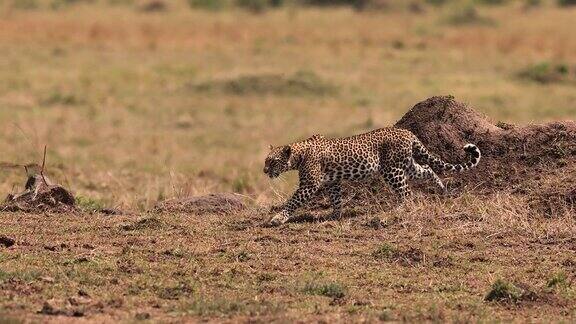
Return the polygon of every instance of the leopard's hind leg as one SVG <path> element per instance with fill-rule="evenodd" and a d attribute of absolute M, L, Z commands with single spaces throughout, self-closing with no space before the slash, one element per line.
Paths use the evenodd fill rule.
<path fill-rule="evenodd" d="M 443 193 L 446 193 L 446 188 L 437 174 L 433 171 L 431 167 L 427 165 L 421 165 L 417 163 L 414 159 L 411 159 L 407 167 L 406 172 L 408 179 L 424 179 L 431 180 L 441 189 Z"/>
<path fill-rule="evenodd" d="M 391 167 L 380 170 L 380 172 L 384 179 L 389 185 L 396 194 L 402 199 L 404 199 L 411 195 L 411 191 L 408 187 L 407 180 L 407 176 L 404 168 L 398 166 L 394 166 L 396 167 Z"/>

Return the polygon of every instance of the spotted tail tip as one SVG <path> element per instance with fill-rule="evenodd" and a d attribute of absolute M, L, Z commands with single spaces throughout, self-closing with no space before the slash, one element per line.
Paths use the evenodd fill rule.
<path fill-rule="evenodd" d="M 475 145 L 470 143 L 464 146 L 464 151 L 470 156 L 472 164 L 475 165 L 478 163 L 481 157 L 481 153 L 479 148 Z"/>

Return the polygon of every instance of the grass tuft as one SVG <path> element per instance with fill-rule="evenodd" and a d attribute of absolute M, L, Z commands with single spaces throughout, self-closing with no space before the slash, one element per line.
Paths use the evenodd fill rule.
<path fill-rule="evenodd" d="M 548 288 L 564 288 L 568 286 L 569 285 L 568 280 L 566 273 L 562 272 L 557 272 L 559 273 L 556 273 L 548 280 L 547 285 Z"/>
<path fill-rule="evenodd" d="M 465 3 L 459 3 L 454 6 L 446 18 L 446 23 L 450 25 L 458 26 L 463 25 L 493 25 L 496 23 L 491 18 L 485 17 L 480 14 L 475 4 L 471 2 Z"/>
<path fill-rule="evenodd" d="M 99 211 L 105 208 L 105 205 L 103 201 L 94 198 L 82 196 L 78 196 L 74 198 L 76 199 L 76 205 L 82 210 L 86 212 L 94 212 Z"/>
<path fill-rule="evenodd" d="M 64 93 L 59 91 L 54 91 L 47 97 L 41 101 L 41 104 L 47 106 L 60 105 L 67 106 L 71 106 L 76 105 L 82 103 L 82 100 L 77 97 L 76 95 L 68 93 Z"/>
<path fill-rule="evenodd" d="M 397 251 L 397 249 L 393 246 L 387 243 L 384 243 L 378 247 L 372 254 L 374 258 L 379 259 L 387 259 L 392 258 Z"/>
<path fill-rule="evenodd" d="M 336 299 L 340 299 L 346 296 L 346 289 L 340 284 L 336 282 L 322 282 L 320 283 L 312 281 L 308 281 L 304 287 L 303 291 L 307 294 L 315 295 L 319 295 Z"/>
<path fill-rule="evenodd" d="M 501 279 L 499 279 L 493 283 L 491 289 L 485 297 L 486 301 L 511 302 L 519 301 L 522 297 L 523 293 L 522 289 L 519 288 L 513 284 L 508 282 Z"/>
<path fill-rule="evenodd" d="M 211 11 L 219 11 L 231 5 L 231 1 L 223 0 L 187 0 L 189 7 L 195 9 L 199 9 Z"/>

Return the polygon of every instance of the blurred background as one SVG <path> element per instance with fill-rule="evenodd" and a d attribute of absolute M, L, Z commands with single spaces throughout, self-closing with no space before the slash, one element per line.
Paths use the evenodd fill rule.
<path fill-rule="evenodd" d="M 233 0 L 0 0 L 0 161 L 23 164 L 41 161 L 44 144 L 48 146 L 47 173 L 58 182 L 70 187 L 85 206 L 111 205 L 131 209 L 146 209 L 164 198 L 217 191 L 236 191 L 262 202 L 287 194 L 294 183 L 295 175 L 271 182 L 260 172 L 269 144 L 281 145 L 319 133 L 329 136 L 345 136 L 392 124 L 415 104 L 431 96 L 451 94 L 496 121 L 524 124 L 576 118 L 576 1 L 572 0 Z M 0 192 L 2 196 L 23 187 L 24 168 L 0 168 Z"/>

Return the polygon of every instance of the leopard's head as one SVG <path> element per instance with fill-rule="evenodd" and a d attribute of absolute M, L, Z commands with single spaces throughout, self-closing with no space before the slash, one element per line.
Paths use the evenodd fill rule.
<path fill-rule="evenodd" d="M 276 178 L 281 174 L 291 169 L 291 147 L 287 145 L 274 148 L 271 144 L 269 153 L 266 158 L 264 167 L 263 172 L 271 178 Z"/>

